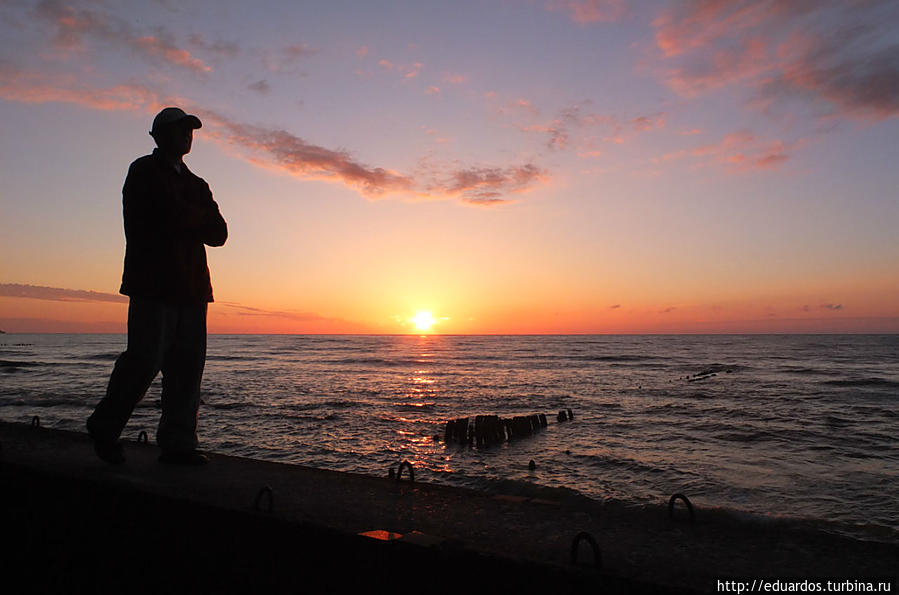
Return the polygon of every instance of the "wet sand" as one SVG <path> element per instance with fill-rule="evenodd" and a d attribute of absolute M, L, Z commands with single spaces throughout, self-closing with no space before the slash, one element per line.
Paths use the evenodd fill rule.
<path fill-rule="evenodd" d="M 719 579 L 738 577 L 882 577 L 894 575 L 899 545 L 861 541 L 819 531 L 791 522 L 749 523 L 699 509 L 692 523 L 679 503 L 674 520 L 668 518 L 667 502 L 638 509 L 576 497 L 555 501 L 491 495 L 464 489 L 413 482 L 379 478 L 212 454 L 208 467 L 180 468 L 158 464 L 156 446 L 127 442 L 125 465 L 111 466 L 96 459 L 87 435 L 0 422 L 0 435 L 4 504 L 18 532 L 31 533 L 20 549 L 18 564 L 52 566 L 83 538 L 92 552 L 53 575 L 57 584 L 118 585 L 97 576 L 100 567 L 84 570 L 85 561 L 100 559 L 130 535 L 127 525 L 140 526 L 154 550 L 190 538 L 206 540 L 184 551 L 211 552 L 207 571 L 206 584 L 217 571 L 231 582 L 242 576 L 255 589 L 252 567 L 238 571 L 231 558 L 249 560 L 263 533 L 271 546 L 264 575 L 274 589 L 298 593 L 303 582 L 326 568 L 328 573 L 350 572 L 332 584 L 340 591 L 358 570 L 375 582 L 395 576 L 394 586 L 432 592 L 463 591 L 477 584 L 476 569 L 507 573 L 491 579 L 498 585 L 558 585 L 563 591 L 593 585 L 609 592 L 716 591 Z M 601 549 L 602 569 L 571 565 L 570 557 L 573 538 L 584 530 L 593 536 Z M 191 571 L 179 563 L 121 576 L 139 590 L 140 582 Z M 375 529 L 404 535 L 406 539 L 391 543 L 357 536 Z M 272 512 L 268 514 L 268 493 L 262 495 L 258 512 L 253 505 L 264 485 L 271 489 Z M 593 562 L 589 548 L 582 543 L 579 560 Z M 281 560 L 285 546 L 301 554 Z M 400 578 L 406 574 L 417 583 L 415 589 Z M 330 547 L 343 548 L 326 556 L 321 551 Z M 413 560 L 418 571 L 402 567 Z"/>

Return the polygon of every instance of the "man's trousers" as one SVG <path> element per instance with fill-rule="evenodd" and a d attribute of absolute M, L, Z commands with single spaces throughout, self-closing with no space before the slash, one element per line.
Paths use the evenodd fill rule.
<path fill-rule="evenodd" d="M 162 413 L 157 432 L 157 443 L 164 452 L 185 452 L 197 449 L 197 417 L 200 400 L 200 386 L 206 358 L 206 324 L 207 304 L 173 305 L 146 298 L 132 297 L 129 305 L 127 350 L 118 357 L 109 381 L 106 394 L 87 421 L 87 427 L 94 439 L 112 441 L 118 440 L 137 403 L 141 400 L 157 374 L 162 371 Z"/>

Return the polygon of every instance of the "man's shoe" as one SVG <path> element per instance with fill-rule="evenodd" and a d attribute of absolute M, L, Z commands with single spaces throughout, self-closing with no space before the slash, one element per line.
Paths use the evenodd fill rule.
<path fill-rule="evenodd" d="M 201 452 L 194 450 L 195 451 L 165 452 L 158 457 L 159 462 L 167 464 L 187 466 L 200 466 L 208 464 L 208 457 Z"/>
<path fill-rule="evenodd" d="M 95 452 L 100 459 L 110 464 L 121 464 L 125 462 L 125 458 L 123 454 L 123 448 L 121 443 L 117 441 L 99 440 L 94 438 L 93 443 Z"/>
<path fill-rule="evenodd" d="M 92 440 L 95 452 L 100 459 L 110 464 L 120 464 L 125 462 L 122 444 L 117 440 L 102 439 L 95 434 L 91 427 L 91 420 L 89 419 L 87 423 L 88 433 Z"/>

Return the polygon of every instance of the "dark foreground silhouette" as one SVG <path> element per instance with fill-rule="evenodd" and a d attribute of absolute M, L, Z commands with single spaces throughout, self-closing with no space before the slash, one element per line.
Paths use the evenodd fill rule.
<path fill-rule="evenodd" d="M 139 158 L 130 165 L 123 189 L 123 206 L 126 247 L 121 293 L 130 297 L 128 316 L 128 346 L 116 361 L 105 395 L 86 423 L 98 456 L 108 463 L 121 464 L 125 458 L 118 438 L 135 408 L 158 373 L 162 372 L 162 413 L 155 439 L 162 450 L 159 460 L 165 464 L 204 465 L 208 458 L 197 450 L 197 418 L 200 401 L 200 387 L 206 356 L 206 327 L 207 305 L 213 298 L 204 245 L 222 246 L 227 238 L 227 226 L 206 182 L 188 169 L 182 159 L 191 149 L 194 129 L 201 128 L 200 119 L 170 106 L 162 110 L 154 120 L 151 133 L 157 145 L 152 154 Z"/>

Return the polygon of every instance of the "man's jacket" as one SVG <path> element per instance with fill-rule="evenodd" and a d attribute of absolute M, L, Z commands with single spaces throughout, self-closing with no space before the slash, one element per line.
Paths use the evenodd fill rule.
<path fill-rule="evenodd" d="M 142 157 L 131 163 L 123 189 L 123 206 L 126 249 L 121 293 L 133 297 L 146 297 L 172 304 L 194 304 L 214 301 L 204 245 L 222 246 L 227 238 L 227 226 L 206 182 L 191 172 L 182 164 L 180 173 L 155 149 L 152 155 Z"/>

